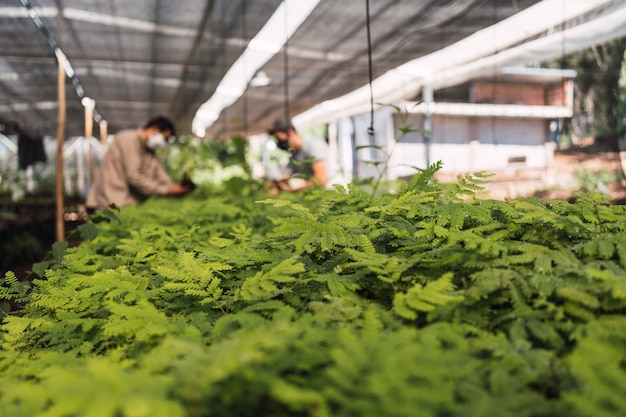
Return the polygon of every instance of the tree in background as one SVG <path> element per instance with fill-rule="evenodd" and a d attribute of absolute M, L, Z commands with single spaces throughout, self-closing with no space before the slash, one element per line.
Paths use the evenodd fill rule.
<path fill-rule="evenodd" d="M 618 138 L 622 140 L 626 139 L 626 66 L 622 66 L 622 72 L 620 80 L 619 91 L 618 116 L 617 124 L 617 128 Z"/>
<path fill-rule="evenodd" d="M 575 90 L 574 117 L 572 121 L 573 132 L 578 136 L 594 136 L 596 144 L 599 148 L 614 151 L 618 150 L 618 138 L 626 132 L 626 126 L 623 119 L 626 114 L 626 92 L 620 84 L 626 46 L 626 38 L 622 38 L 601 45 L 597 45 L 581 52 L 564 58 L 558 61 L 561 67 L 577 70 L 578 75 L 575 82 Z"/>

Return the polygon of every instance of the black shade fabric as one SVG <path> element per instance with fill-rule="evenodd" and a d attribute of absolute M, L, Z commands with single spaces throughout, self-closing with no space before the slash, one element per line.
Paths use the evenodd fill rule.
<path fill-rule="evenodd" d="M 181 132 L 191 132 L 191 123 L 198 108 L 212 96 L 224 75 L 284 0 L 121 0 L 99 1 L 67 0 L 30 0 L 31 7 L 46 28 L 44 34 L 19 0 L 0 0 L 0 122 L 16 121 L 25 126 L 39 126 L 45 135 L 57 136 L 57 62 L 47 37 L 52 37 L 68 58 L 75 76 L 67 80 L 67 116 L 66 137 L 84 136 L 84 110 L 77 88 L 82 88 L 81 94 L 96 100 L 96 113 L 108 122 L 109 132 L 138 127 L 155 115 L 164 114 L 172 118 Z M 341 96 L 368 83 L 368 51 L 365 3 L 361 0 L 321 0 L 309 17 L 288 40 L 289 69 L 286 75 L 282 49 L 261 68 L 272 82 L 266 87 L 249 87 L 245 94 L 222 113 L 211 131 L 241 132 L 244 126 L 249 134 L 265 133 L 275 119 L 284 115 L 285 85 L 287 79 L 290 118 L 326 100 Z M 422 0 L 379 0 L 371 2 L 371 41 L 374 78 L 411 60 L 427 55 L 537 4 L 540 0 Z M 604 9 L 622 7 L 626 0 L 615 0 L 593 14 L 600 17 Z"/>
<path fill-rule="evenodd" d="M 18 137 L 18 167 L 23 170 L 37 162 L 46 162 L 47 160 L 43 142 L 43 136 L 32 136 L 21 131 Z"/>

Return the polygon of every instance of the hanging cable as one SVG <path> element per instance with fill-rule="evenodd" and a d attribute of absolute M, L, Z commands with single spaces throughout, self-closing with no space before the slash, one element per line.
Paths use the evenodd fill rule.
<path fill-rule="evenodd" d="M 369 79 L 370 101 L 370 125 L 368 128 L 368 134 L 374 135 L 374 107 L 373 84 L 373 77 L 372 54 L 371 32 L 370 21 L 370 11 L 369 0 L 366 0 L 366 24 L 367 34 L 368 56 L 368 71 Z"/>
<path fill-rule="evenodd" d="M 558 58 L 558 63 L 559 69 L 563 69 L 565 65 L 565 37 L 566 23 L 565 12 L 566 14 L 565 7 L 565 1 L 561 1 L 561 11 L 562 15 L 561 22 L 559 30 L 560 30 L 561 40 L 561 54 L 559 60 Z"/>
<path fill-rule="evenodd" d="M 493 74 L 492 87 L 492 100 L 494 105 L 498 105 L 498 98 L 499 90 L 498 92 L 499 82 L 499 70 L 498 65 L 496 60 L 494 60 Z M 497 136 L 497 119 L 495 115 L 491 115 L 491 132 L 493 144 L 497 146 L 499 143 Z M 498 22 L 498 13 L 497 0 L 492 0 L 492 26 L 495 28 Z M 497 46 L 493 52 L 494 56 L 498 54 Z M 497 40 L 497 34 L 494 34 L 494 45 Z"/>
<path fill-rule="evenodd" d="M 565 0 L 562 0 L 561 44 L 561 58 L 559 64 L 561 75 L 560 89 L 561 93 L 560 102 L 560 106 L 568 106 L 567 94 L 568 88 L 568 83 L 565 78 L 565 69 L 567 64 L 566 57 L 566 30 L 567 26 L 566 17 L 566 7 Z M 557 151 L 559 148 L 559 137 L 562 130 L 563 130 L 565 121 L 558 118 L 551 122 L 555 124 L 550 126 L 554 128 L 552 133 Z"/>
<path fill-rule="evenodd" d="M 220 41 L 219 46 L 219 57 L 221 68 L 222 75 L 227 72 L 228 61 L 226 45 L 225 41 L 226 37 L 225 21 L 226 15 L 226 8 L 223 2 L 219 2 L 219 17 L 220 15 L 219 24 Z M 224 139 L 227 139 L 229 135 L 229 125 L 228 106 L 223 109 L 224 129 Z"/>
<path fill-rule="evenodd" d="M 286 38 L 284 46 L 284 105 L 285 119 L 287 122 L 290 120 L 289 91 L 289 82 L 288 49 L 289 36 L 288 31 L 288 24 L 287 1 L 283 0 L 284 10 L 284 24 L 285 34 Z"/>
<path fill-rule="evenodd" d="M 242 55 L 245 56 L 243 53 L 246 49 L 248 45 L 247 24 L 247 0 L 242 0 L 241 11 L 241 19 L 242 31 L 243 45 Z M 248 93 L 247 95 L 248 87 L 242 96 L 242 107 L 243 129 L 243 136 L 247 138 L 248 132 Z M 247 60 L 243 68 L 247 71 Z"/>

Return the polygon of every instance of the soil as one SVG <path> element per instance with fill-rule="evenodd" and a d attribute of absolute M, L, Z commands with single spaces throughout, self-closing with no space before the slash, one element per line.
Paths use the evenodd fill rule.
<path fill-rule="evenodd" d="M 561 186 L 536 192 L 534 196 L 545 199 L 552 199 L 573 200 L 575 192 L 593 190 L 610 194 L 612 204 L 626 205 L 626 182 L 624 170 L 626 166 L 626 160 L 622 161 L 626 156 L 623 151 L 621 160 L 619 152 L 609 152 L 599 149 L 593 145 L 588 146 L 555 151 L 552 168 L 563 181 Z M 585 173 L 586 184 L 581 185 L 580 173 Z M 601 180 L 612 177 L 614 181 L 605 183 Z"/>
<path fill-rule="evenodd" d="M 484 191 L 477 193 L 478 197 L 502 200 L 509 199 L 535 197 L 546 199 L 574 200 L 576 194 L 580 191 L 595 191 L 609 195 L 613 204 L 626 204 L 626 180 L 624 171 L 626 167 L 626 152 L 621 152 L 607 151 L 599 148 L 593 144 L 565 149 L 555 150 L 551 160 L 546 167 L 531 168 L 521 164 L 517 165 L 511 164 L 507 169 L 486 173 L 490 175 L 486 182 L 482 185 Z M 443 183 L 457 182 L 457 176 L 465 173 L 441 171 L 435 174 L 435 179 Z"/>

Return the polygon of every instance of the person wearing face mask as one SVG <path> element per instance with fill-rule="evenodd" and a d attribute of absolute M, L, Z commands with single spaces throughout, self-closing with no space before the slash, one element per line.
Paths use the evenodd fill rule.
<path fill-rule="evenodd" d="M 278 148 L 290 152 L 290 159 L 287 168 L 288 176 L 278 181 L 274 181 L 270 189 L 271 194 L 275 194 L 281 191 L 299 192 L 314 186 L 326 187 L 328 178 L 327 171 L 327 162 L 329 151 L 328 144 L 320 139 L 310 139 L 304 140 L 297 132 L 290 120 L 279 117 L 268 131 L 268 135 L 275 137 Z"/>
<path fill-rule="evenodd" d="M 171 120 L 163 116 L 158 116 L 148 121 L 141 129 L 133 130 L 122 130 L 115 135 L 102 161 L 97 174 L 87 196 L 86 204 L 88 211 L 102 210 L 113 204 L 119 207 L 140 203 L 151 196 L 181 196 L 190 193 L 193 189 L 192 184 L 182 184 L 174 183 L 157 158 L 155 151 L 159 148 L 167 145 L 169 138 L 175 137 L 176 133 L 175 127 Z"/>

